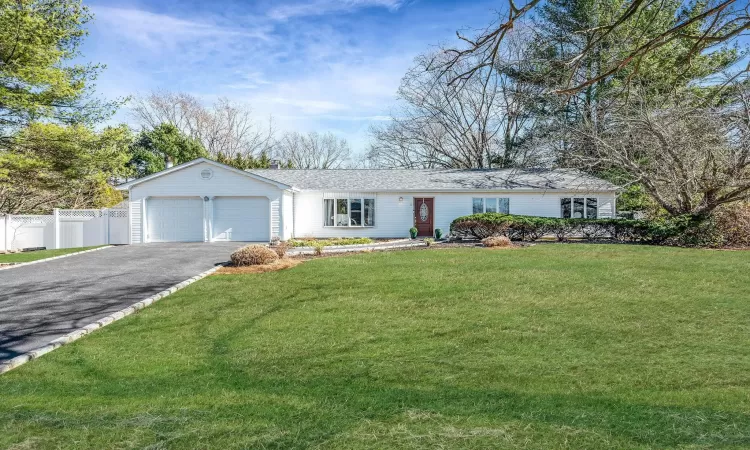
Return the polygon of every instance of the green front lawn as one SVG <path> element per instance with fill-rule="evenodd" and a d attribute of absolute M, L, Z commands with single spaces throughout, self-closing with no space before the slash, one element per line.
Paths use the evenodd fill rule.
<path fill-rule="evenodd" d="M 87 250 L 100 247 L 102 246 L 92 246 L 90 247 L 71 248 L 63 249 L 44 250 L 16 253 L 4 254 L 0 254 L 0 264 L 5 263 L 18 263 L 34 261 L 63 255 Z"/>
<path fill-rule="evenodd" d="M 750 442 L 750 253 L 613 245 L 539 245 L 519 250 L 447 249 L 377 253 L 313 260 L 286 271 L 247 275 L 216 275 L 195 284 L 149 308 L 0 377 L 0 448 L 368 448 L 520 448 L 527 449 L 678 448 L 748 448 Z"/>

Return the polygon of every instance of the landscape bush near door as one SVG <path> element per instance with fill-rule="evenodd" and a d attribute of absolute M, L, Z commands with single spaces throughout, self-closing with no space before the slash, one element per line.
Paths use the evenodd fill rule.
<path fill-rule="evenodd" d="M 457 218 L 451 224 L 451 233 L 455 238 L 480 240 L 493 236 L 506 236 L 513 240 L 528 241 L 535 241 L 544 236 L 553 236 L 561 242 L 573 237 L 592 241 L 604 239 L 610 239 L 618 241 L 666 245 L 713 246 L 714 237 L 709 238 L 709 233 L 702 231 L 694 219 L 687 217 L 653 220 L 601 219 L 570 219 L 512 215 L 496 213 L 482 213 Z M 701 242 L 704 236 L 707 242 Z"/>

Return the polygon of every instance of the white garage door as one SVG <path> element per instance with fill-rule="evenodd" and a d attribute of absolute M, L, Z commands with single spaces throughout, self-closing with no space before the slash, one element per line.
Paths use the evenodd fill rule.
<path fill-rule="evenodd" d="M 200 242 L 204 241 L 203 230 L 203 201 L 199 198 L 149 198 L 146 202 L 147 206 L 148 238 L 149 242 Z"/>
<path fill-rule="evenodd" d="M 215 197 L 213 205 L 213 234 L 215 240 L 232 241 L 250 241 L 269 242 L 270 236 L 269 199 L 260 197 Z"/>

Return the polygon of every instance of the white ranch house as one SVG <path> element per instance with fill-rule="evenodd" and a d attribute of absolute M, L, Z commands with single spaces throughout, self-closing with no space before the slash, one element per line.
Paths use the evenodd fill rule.
<path fill-rule="evenodd" d="M 386 238 L 407 237 L 411 227 L 417 225 L 421 235 L 432 235 L 437 227 L 447 234 L 452 219 L 477 212 L 494 211 L 516 214 L 555 217 L 615 217 L 616 186 L 573 170 L 520 170 L 516 169 L 488 170 L 429 169 L 421 170 L 325 170 L 257 169 L 244 171 L 206 159 L 201 158 L 118 186 L 129 193 L 129 243 L 197 241 L 234 241 L 267 242 L 277 237 L 284 241 L 292 238 L 357 237 Z"/>

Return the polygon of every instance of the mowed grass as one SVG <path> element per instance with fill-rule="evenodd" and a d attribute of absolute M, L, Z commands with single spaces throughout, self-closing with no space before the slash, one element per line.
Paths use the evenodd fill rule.
<path fill-rule="evenodd" d="M 750 444 L 750 253 L 610 245 L 539 245 L 513 250 L 461 249 L 372 253 L 310 261 L 287 271 L 245 275 L 216 275 L 203 280 L 145 310 L 0 377 L 0 448 L 319 448 L 330 449 L 395 448 L 419 449 L 450 448 L 596 449 L 607 448 L 747 448 Z"/>
<path fill-rule="evenodd" d="M 71 248 L 63 249 L 53 249 L 16 253 L 0 254 L 0 264 L 5 263 L 18 263 L 29 262 L 53 257 L 93 249 L 101 246 L 92 246 L 90 247 Z"/>

